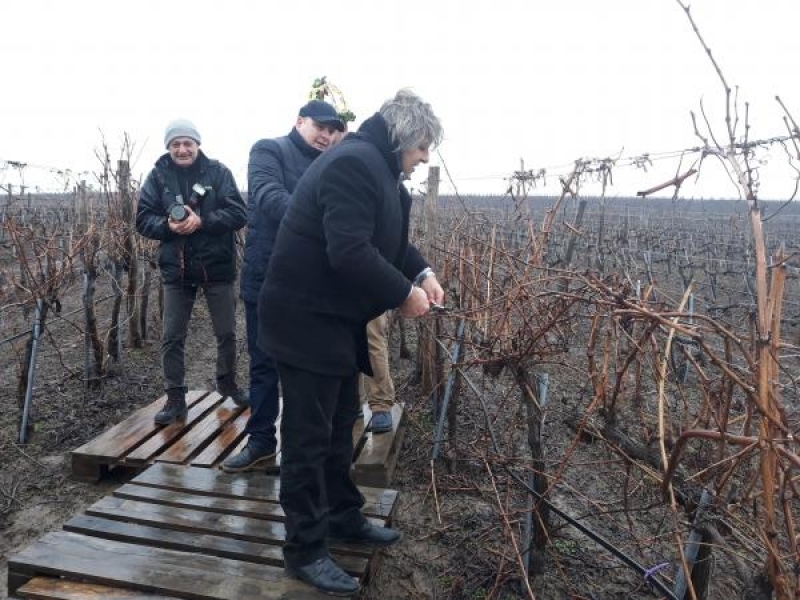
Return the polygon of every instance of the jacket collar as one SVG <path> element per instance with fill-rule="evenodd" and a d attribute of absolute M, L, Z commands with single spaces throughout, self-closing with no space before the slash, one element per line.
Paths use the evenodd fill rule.
<path fill-rule="evenodd" d="M 400 180 L 401 170 L 400 161 L 401 157 L 399 152 L 397 151 L 396 144 L 392 144 L 389 138 L 388 126 L 385 120 L 377 111 L 375 114 L 362 123 L 354 137 L 362 139 L 376 146 L 384 158 L 390 170 L 396 179 Z M 345 138 L 346 141 L 350 136 Z"/>
<path fill-rule="evenodd" d="M 312 159 L 318 157 L 321 153 L 321 151 L 308 144 L 299 133 L 296 128 L 293 128 L 288 137 L 293 144 L 299 149 L 301 153 Z"/>

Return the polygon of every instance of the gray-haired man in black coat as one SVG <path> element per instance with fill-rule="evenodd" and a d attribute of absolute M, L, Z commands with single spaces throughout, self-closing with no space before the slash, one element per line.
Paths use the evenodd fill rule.
<path fill-rule="evenodd" d="M 418 317 L 428 312 L 431 302 L 441 304 L 445 295 L 429 266 L 407 238 L 411 198 L 402 182 L 419 163 L 427 163 L 429 149 L 440 142 L 443 128 L 429 105 L 409 91 L 401 90 L 355 132 L 315 161 L 299 181 L 280 228 L 259 299 L 259 343 L 277 362 L 283 393 L 281 484 L 280 499 L 286 516 L 287 542 L 283 549 L 287 573 L 331 594 L 351 595 L 359 591 L 359 583 L 343 571 L 329 556 L 326 537 L 387 546 L 401 539 L 398 531 L 369 524 L 361 512 L 363 498 L 351 479 L 352 429 L 358 413 L 358 371 L 371 374 L 366 339 L 366 323 L 387 310 L 398 308 L 404 317 Z"/>

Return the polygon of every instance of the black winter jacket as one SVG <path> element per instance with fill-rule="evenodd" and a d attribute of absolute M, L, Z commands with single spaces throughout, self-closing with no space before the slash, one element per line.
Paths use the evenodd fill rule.
<path fill-rule="evenodd" d="M 235 232 L 246 224 L 246 206 L 237 188 L 231 171 L 220 162 L 210 159 L 200 152 L 193 166 L 184 169 L 175 165 L 168 153 L 158 159 L 140 191 L 136 222 L 137 231 L 146 238 L 160 240 L 159 263 L 163 282 L 168 284 L 229 283 L 235 281 L 236 265 Z M 206 195 L 195 209 L 202 221 L 202 228 L 189 236 L 174 234 L 167 225 L 168 210 L 176 201 L 176 187 L 180 188 L 180 193 L 185 201 L 191 196 L 191 186 L 197 182 L 207 188 Z"/>
<path fill-rule="evenodd" d="M 301 176 L 320 152 L 306 142 L 294 128 L 289 135 L 278 138 L 260 140 L 251 148 L 248 166 L 248 197 L 247 201 L 248 223 L 241 282 L 241 298 L 248 302 L 257 302 L 259 293 L 281 221 L 286 211 L 290 196 Z"/>
<path fill-rule="evenodd" d="M 357 133 L 349 135 L 338 145 L 325 153 L 312 164 L 298 183 L 278 234 L 259 299 L 259 346 L 276 360 L 320 374 L 347 376 L 360 370 L 371 375 L 366 342 L 366 323 L 387 310 L 398 307 L 409 295 L 413 280 L 427 265 L 415 248 L 407 242 L 411 198 L 401 181 L 397 154 L 390 145 L 386 123 L 378 113 L 365 122 Z"/>

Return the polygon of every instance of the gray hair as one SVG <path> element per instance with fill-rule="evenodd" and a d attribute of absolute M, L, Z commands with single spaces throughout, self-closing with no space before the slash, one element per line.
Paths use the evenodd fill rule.
<path fill-rule="evenodd" d="M 386 101 L 378 111 L 387 123 L 390 140 L 399 152 L 423 146 L 437 147 L 441 142 L 443 134 L 442 125 L 429 104 L 425 102 L 418 96 L 408 89 L 400 89 L 394 98 Z"/>

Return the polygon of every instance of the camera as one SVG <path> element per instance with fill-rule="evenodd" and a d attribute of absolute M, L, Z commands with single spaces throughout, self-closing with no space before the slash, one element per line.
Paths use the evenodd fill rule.
<path fill-rule="evenodd" d="M 176 196 L 176 202 L 169 208 L 169 218 L 174 221 L 183 221 L 188 217 L 189 213 L 186 207 L 189 206 L 194 210 L 205 196 L 208 190 L 199 183 L 195 183 L 192 187 L 192 192 L 188 202 L 184 203 L 181 195 Z"/>

